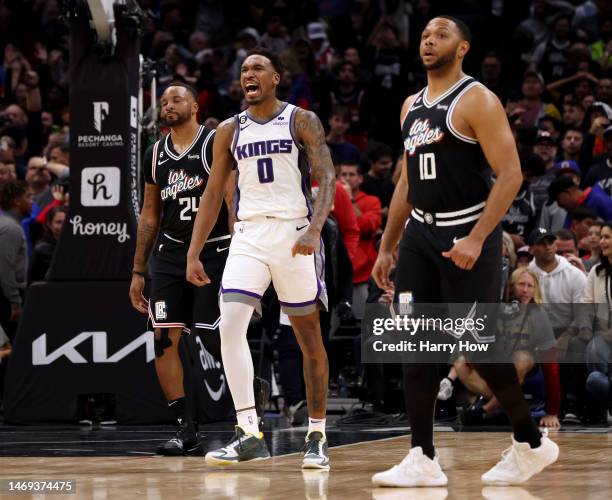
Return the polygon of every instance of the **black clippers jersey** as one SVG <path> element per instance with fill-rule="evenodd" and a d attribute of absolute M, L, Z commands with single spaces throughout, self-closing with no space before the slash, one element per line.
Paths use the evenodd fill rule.
<path fill-rule="evenodd" d="M 454 128 L 451 122 L 452 113 L 461 96 L 471 87 L 480 84 L 467 75 L 431 103 L 426 97 L 427 87 L 420 91 L 408 112 L 402 126 L 402 134 L 407 161 L 409 185 L 408 201 L 416 208 L 429 212 L 449 212 L 458 211 L 482 203 L 487 199 L 491 185 L 491 170 L 477 141 L 461 134 Z"/>
<path fill-rule="evenodd" d="M 170 133 L 148 148 L 144 162 L 146 182 L 159 186 L 162 202 L 162 213 L 160 233 L 180 242 L 189 243 L 200 199 L 205 189 L 209 176 L 212 163 L 212 152 L 215 131 L 201 125 L 194 140 L 182 154 L 177 154 L 173 147 Z M 227 208 L 224 202 L 209 239 L 229 234 Z"/>

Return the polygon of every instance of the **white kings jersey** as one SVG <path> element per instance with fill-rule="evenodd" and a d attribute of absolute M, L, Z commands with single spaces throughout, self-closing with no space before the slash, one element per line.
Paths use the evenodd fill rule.
<path fill-rule="evenodd" d="M 237 164 L 235 207 L 237 220 L 247 220 L 264 216 L 290 220 L 310 217 L 312 210 L 310 190 L 310 170 L 306 161 L 306 154 L 295 138 L 294 123 L 298 107 L 284 102 L 283 107 L 279 113 L 264 123 L 253 118 L 245 111 L 235 116 L 236 128 L 232 145 L 232 152 Z"/>

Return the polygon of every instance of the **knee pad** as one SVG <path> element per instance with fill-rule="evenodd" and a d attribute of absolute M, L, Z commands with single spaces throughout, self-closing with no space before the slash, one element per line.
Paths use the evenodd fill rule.
<path fill-rule="evenodd" d="M 172 346 L 172 342 L 169 337 L 169 333 L 167 327 L 160 330 L 159 336 L 155 331 L 154 340 L 154 346 L 155 356 L 158 357 L 164 356 L 163 355 L 164 350 Z"/>

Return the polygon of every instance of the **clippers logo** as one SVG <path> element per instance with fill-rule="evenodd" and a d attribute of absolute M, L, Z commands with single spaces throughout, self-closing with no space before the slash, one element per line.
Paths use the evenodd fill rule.
<path fill-rule="evenodd" d="M 102 133 L 102 122 L 105 120 L 109 113 L 109 106 L 108 102 L 101 101 L 99 102 L 93 102 L 93 106 L 94 126 L 95 130 L 99 133 Z"/>
<path fill-rule="evenodd" d="M 87 167 L 82 169 L 81 180 L 81 204 L 84 206 L 118 206 L 120 197 L 121 171 L 118 167 Z"/>
<path fill-rule="evenodd" d="M 159 301 L 155 303 L 155 316 L 157 320 L 163 320 L 167 319 L 166 305 L 165 301 Z"/>
<path fill-rule="evenodd" d="M 429 119 L 417 119 L 411 126 L 407 137 L 405 138 L 404 143 L 405 150 L 412 156 L 418 147 L 435 143 L 441 141 L 444 135 L 440 127 L 431 128 Z"/>

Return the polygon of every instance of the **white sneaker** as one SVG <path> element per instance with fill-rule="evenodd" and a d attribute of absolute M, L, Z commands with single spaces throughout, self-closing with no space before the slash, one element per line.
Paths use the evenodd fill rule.
<path fill-rule="evenodd" d="M 512 436 L 513 445 L 502 453 L 502 459 L 491 469 L 481 476 L 483 483 L 491 485 L 500 485 L 504 486 L 523 483 L 549 465 L 553 463 L 557 460 L 559 453 L 559 449 L 558 445 L 548 438 L 545 432 L 541 439 L 541 445 L 537 448 L 532 449 L 528 443 L 516 442 Z"/>
<path fill-rule="evenodd" d="M 424 454 L 421 447 L 416 447 L 411 449 L 407 456 L 397 465 L 386 471 L 375 474 L 372 478 L 372 483 L 377 486 L 400 487 L 439 486 L 445 486 L 448 481 L 446 476 L 440 467 L 437 456 L 432 460 Z"/>
<path fill-rule="evenodd" d="M 437 397 L 438 400 L 445 401 L 449 399 L 452 396 L 454 387 L 453 383 L 450 379 L 445 377 L 445 378 L 441 380 L 439 387 L 439 391 Z"/>

